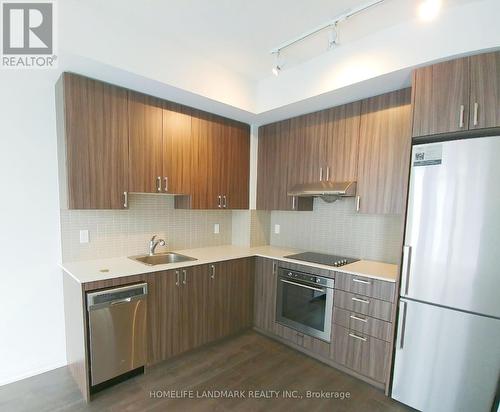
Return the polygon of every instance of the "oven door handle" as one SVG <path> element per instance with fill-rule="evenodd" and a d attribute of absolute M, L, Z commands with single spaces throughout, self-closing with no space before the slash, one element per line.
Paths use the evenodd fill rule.
<path fill-rule="evenodd" d="M 309 289 L 320 292 L 325 292 L 325 290 L 323 289 L 317 288 L 299 283 L 288 281 L 289 280 L 280 279 L 280 281 L 286 283 L 297 286 Z"/>

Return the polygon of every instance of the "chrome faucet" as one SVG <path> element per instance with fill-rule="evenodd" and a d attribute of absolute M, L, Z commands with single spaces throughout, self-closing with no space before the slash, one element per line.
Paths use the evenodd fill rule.
<path fill-rule="evenodd" d="M 158 235 L 154 235 L 149 242 L 149 255 L 152 256 L 155 254 L 155 250 L 158 245 L 162 246 L 166 246 L 166 244 L 165 240 L 161 239 L 156 240 L 157 236 Z"/>

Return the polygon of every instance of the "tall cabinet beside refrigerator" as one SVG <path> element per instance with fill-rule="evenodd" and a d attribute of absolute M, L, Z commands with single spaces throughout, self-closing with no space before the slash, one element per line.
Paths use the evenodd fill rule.
<path fill-rule="evenodd" d="M 392 393 L 394 399 L 422 411 L 473 411 L 477 412 L 497 410 L 500 373 L 500 136 L 458 140 L 413 146 L 405 239 Z"/>

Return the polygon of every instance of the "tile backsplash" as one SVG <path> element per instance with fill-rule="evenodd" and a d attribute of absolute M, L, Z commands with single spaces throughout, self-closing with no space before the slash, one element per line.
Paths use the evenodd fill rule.
<path fill-rule="evenodd" d="M 330 204 L 329 205 L 317 197 L 314 201 L 314 210 L 310 212 L 295 212 L 275 211 L 271 212 L 270 243 L 275 246 L 293 247 L 307 250 L 348 256 L 399 264 L 401 253 L 404 219 L 402 215 L 370 215 L 360 214 L 355 211 L 355 198 L 346 198 Z M 280 225 L 280 234 L 274 234 L 275 223 Z"/>
<path fill-rule="evenodd" d="M 62 253 L 63 261 L 71 261 L 133 255 L 147 253 L 148 241 L 154 233 L 165 240 L 169 250 L 231 244 L 232 232 L 232 220 L 231 211 L 205 210 L 174 210 L 174 197 L 165 195 L 131 194 L 129 198 L 129 210 L 61 210 L 61 221 Z M 80 230 L 89 230 L 90 243 L 80 243 Z M 217 222 L 220 226 L 220 234 L 214 234 L 214 226 Z M 163 248 L 159 247 L 158 252 Z"/>

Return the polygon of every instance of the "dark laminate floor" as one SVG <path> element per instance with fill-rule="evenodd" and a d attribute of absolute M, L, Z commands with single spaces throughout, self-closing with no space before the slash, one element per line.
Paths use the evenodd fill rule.
<path fill-rule="evenodd" d="M 62 368 L 15 383 L 0 387 L 0 411 L 160 411 L 306 411 L 310 412 L 317 411 L 404 411 L 409 409 L 385 396 L 382 392 L 358 380 L 254 332 L 248 332 L 231 339 L 206 347 L 151 368 L 146 375 L 139 376 L 97 394 L 89 405 L 84 402 L 66 367 Z M 150 391 L 173 391 L 191 390 L 200 394 L 205 390 L 243 390 L 246 398 L 211 399 L 207 398 L 194 399 L 150 398 Z M 249 392 L 258 390 L 296 391 L 305 398 L 294 399 L 280 397 L 276 399 L 249 399 Z M 306 391 L 327 391 L 350 392 L 350 399 L 324 400 L 305 399 Z"/>

